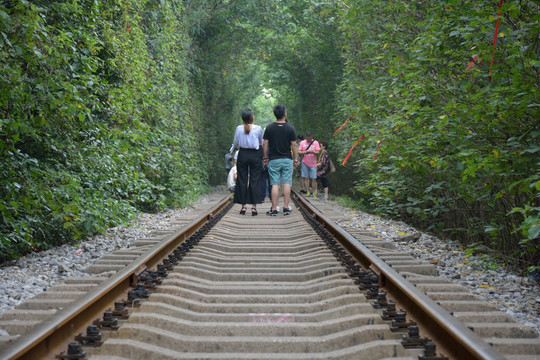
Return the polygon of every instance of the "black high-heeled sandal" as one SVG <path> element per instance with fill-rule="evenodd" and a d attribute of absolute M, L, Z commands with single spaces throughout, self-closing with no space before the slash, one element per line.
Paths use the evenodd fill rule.
<path fill-rule="evenodd" d="M 245 214 L 247 210 L 247 208 L 243 207 L 240 211 L 240 213 L 239 211 L 240 215 L 245 215 Z"/>
<path fill-rule="evenodd" d="M 251 208 L 252 217 L 253 216 L 257 216 L 258 214 L 257 209 L 255 208 Z"/>

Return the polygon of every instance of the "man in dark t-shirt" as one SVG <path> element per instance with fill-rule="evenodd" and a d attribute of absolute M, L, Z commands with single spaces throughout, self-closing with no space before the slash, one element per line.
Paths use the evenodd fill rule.
<path fill-rule="evenodd" d="M 282 184 L 284 196 L 284 206 L 283 211 L 284 215 L 289 215 L 290 188 L 292 185 L 292 170 L 298 166 L 298 152 L 296 144 L 296 133 L 294 127 L 286 122 L 287 113 L 284 105 L 276 105 L 274 108 L 274 114 L 276 117 L 276 121 L 268 126 L 263 134 L 264 144 L 263 148 L 264 154 L 264 163 L 268 165 L 268 170 L 270 179 L 272 208 L 266 214 L 272 216 L 277 216 L 277 206 L 279 194 L 279 185 Z"/>

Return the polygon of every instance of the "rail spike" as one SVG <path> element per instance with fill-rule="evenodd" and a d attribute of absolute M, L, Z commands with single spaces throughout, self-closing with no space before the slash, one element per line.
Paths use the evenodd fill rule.
<path fill-rule="evenodd" d="M 386 321 L 390 321 L 396 318 L 397 315 L 395 303 L 392 301 L 388 301 L 386 309 L 383 309 L 383 312 L 382 319 Z"/>
<path fill-rule="evenodd" d="M 158 276 L 162 277 L 166 277 L 168 276 L 168 272 L 165 265 L 162 263 L 157 265 L 157 272 Z"/>
<path fill-rule="evenodd" d="M 396 311 L 396 315 L 392 322 L 390 329 L 393 332 L 398 332 L 407 331 L 410 325 L 417 325 L 416 322 L 412 321 L 411 322 L 407 322 L 406 317 L 406 312 L 402 310 L 401 310 L 397 312 Z"/>
<path fill-rule="evenodd" d="M 419 355 L 418 358 L 420 360 L 448 360 L 450 359 L 442 354 L 437 355 L 436 352 L 436 346 L 433 342 L 429 341 L 424 345 L 424 355 Z"/>
<path fill-rule="evenodd" d="M 127 300 L 123 300 L 124 307 L 125 306 L 134 308 L 136 307 L 140 307 L 141 303 L 137 292 L 133 290 L 129 290 L 128 292 L 128 296 Z"/>
<path fill-rule="evenodd" d="M 101 333 L 96 325 L 92 324 L 87 327 L 86 335 L 82 335 L 80 332 L 75 338 L 81 345 L 88 346 L 97 347 L 103 345 L 102 337 Z M 69 346 L 68 351 L 69 353 Z"/>
<path fill-rule="evenodd" d="M 119 327 L 118 322 L 118 318 L 115 317 L 112 311 L 108 310 L 103 313 L 103 318 L 100 322 L 99 326 L 103 329 L 112 330 L 117 330 Z"/>
<path fill-rule="evenodd" d="M 116 301 L 114 304 L 114 309 L 111 310 L 113 314 L 114 317 L 120 319 L 128 319 L 129 317 L 129 312 L 128 307 L 124 305 L 124 302 L 120 301 Z"/>
<path fill-rule="evenodd" d="M 56 359 L 63 360 L 75 360 L 86 359 L 86 354 L 82 349 L 79 343 L 75 342 L 70 342 L 72 343 L 69 343 L 67 351 L 64 351 L 59 354 L 55 355 Z"/>
<path fill-rule="evenodd" d="M 376 301 L 374 302 L 372 306 L 377 309 L 382 309 L 387 307 L 388 306 L 388 302 L 386 296 L 386 292 L 380 290 L 377 295 Z"/>
<path fill-rule="evenodd" d="M 417 325 L 410 325 L 409 327 L 408 334 L 402 336 L 402 340 L 401 341 L 404 348 L 423 348 L 428 341 L 430 341 L 427 337 L 421 338 L 419 334 L 419 329 Z"/>
<path fill-rule="evenodd" d="M 147 298 L 149 297 L 149 293 L 146 287 L 142 284 L 137 284 L 135 288 L 133 290 L 137 292 L 137 296 L 140 298 Z"/>

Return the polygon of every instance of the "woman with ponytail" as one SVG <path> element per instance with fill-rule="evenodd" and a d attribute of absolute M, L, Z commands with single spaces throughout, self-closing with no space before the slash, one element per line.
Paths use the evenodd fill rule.
<path fill-rule="evenodd" d="M 251 212 L 253 217 L 258 215 L 256 205 L 263 202 L 264 194 L 262 190 L 262 173 L 263 169 L 262 156 L 263 133 L 261 127 L 253 124 L 254 120 L 254 114 L 249 108 L 242 112 L 243 125 L 239 125 L 236 129 L 233 143 L 233 147 L 238 147 L 239 149 L 237 164 L 237 176 L 234 199 L 234 202 L 243 205 L 239 213 L 244 216 L 247 210 L 246 204 L 252 204 Z"/>

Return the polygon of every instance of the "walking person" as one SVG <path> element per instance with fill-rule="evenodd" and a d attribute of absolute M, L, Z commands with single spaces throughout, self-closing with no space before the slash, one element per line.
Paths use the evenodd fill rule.
<path fill-rule="evenodd" d="M 264 154 L 263 160 L 268 167 L 271 189 L 271 208 L 266 214 L 270 216 L 276 216 L 278 212 L 277 207 L 279 196 L 279 185 L 282 184 L 284 198 L 283 215 L 289 215 L 291 211 L 289 207 L 290 195 L 290 191 L 292 184 L 292 180 L 293 168 L 298 167 L 298 152 L 296 144 L 296 133 L 294 127 L 287 122 L 287 114 L 285 106 L 280 104 L 275 106 L 273 110 L 276 118 L 275 122 L 267 126 L 263 136 L 264 140 L 264 144 L 263 148 Z"/>
<path fill-rule="evenodd" d="M 327 176 L 331 171 L 330 163 L 330 159 L 329 155 L 327 151 L 328 145 L 326 141 L 321 141 L 320 145 L 321 149 L 321 153 L 320 153 L 317 165 L 317 175 L 323 186 L 324 200 L 328 200 L 328 180 Z"/>
<path fill-rule="evenodd" d="M 242 111 L 243 125 L 239 125 L 236 129 L 233 143 L 233 147 L 239 147 L 237 163 L 237 176 L 234 199 L 234 202 L 242 205 L 240 212 L 241 215 L 245 215 L 247 210 L 246 204 L 252 204 L 251 212 L 252 216 L 258 215 L 257 209 L 257 205 L 263 202 L 263 194 L 261 182 L 263 166 L 260 149 L 263 143 L 263 134 L 262 129 L 259 125 L 254 125 L 254 113 L 249 109 Z"/>
<path fill-rule="evenodd" d="M 319 154 L 320 148 L 319 143 L 313 139 L 313 134 L 309 131 L 305 133 L 305 139 L 299 144 L 298 153 L 302 155 L 301 172 L 301 181 L 304 181 L 304 185 L 303 189 L 306 191 L 305 197 L 310 197 L 309 187 L 310 181 L 311 184 L 313 196 L 316 196 L 317 192 L 317 155 Z"/>

